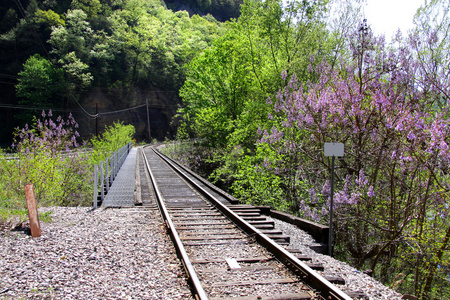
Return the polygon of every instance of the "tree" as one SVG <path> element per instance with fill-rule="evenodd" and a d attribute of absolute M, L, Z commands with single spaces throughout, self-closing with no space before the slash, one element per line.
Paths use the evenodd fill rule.
<path fill-rule="evenodd" d="M 27 122 L 31 121 L 32 115 L 38 113 L 41 109 L 57 106 L 55 107 L 60 107 L 61 103 L 56 102 L 58 101 L 63 87 L 62 70 L 54 67 L 52 63 L 38 54 L 35 54 L 28 59 L 24 64 L 23 69 L 19 74 L 18 84 L 16 86 L 17 96 L 22 98 L 18 103 L 28 108 L 36 108 L 33 110 L 24 112 L 19 115 L 19 117 L 22 121 Z"/>
<path fill-rule="evenodd" d="M 329 59 L 331 65 L 334 66 L 342 59 L 347 61 L 351 61 L 352 53 L 350 52 L 349 37 L 353 34 L 354 28 L 357 28 L 360 23 L 364 18 L 363 11 L 363 7 L 366 3 L 366 0 L 337 0 L 329 2 L 326 20 L 327 27 L 330 31 L 331 38 L 333 41 L 333 52 Z"/>
<path fill-rule="evenodd" d="M 77 10 L 69 10 L 66 15 L 66 26 L 61 25 L 53 28 L 49 42 L 52 45 L 53 49 L 51 53 L 55 55 L 60 59 L 72 51 L 81 59 L 85 62 L 89 62 L 89 53 L 92 45 L 94 32 L 90 27 L 87 18 L 87 14 L 82 10 Z"/>
<path fill-rule="evenodd" d="M 88 70 L 89 66 L 81 61 L 76 55 L 75 52 L 70 52 L 58 61 L 59 64 L 62 65 L 62 69 L 65 71 L 67 82 L 67 90 L 70 92 L 77 92 L 79 93 L 91 85 L 93 77 Z"/>
<path fill-rule="evenodd" d="M 420 67 L 416 75 L 419 83 L 423 89 L 428 91 L 433 94 L 435 100 L 434 105 L 441 108 L 450 100 L 450 83 L 448 79 L 450 75 L 450 42 L 448 38 L 450 34 L 450 5 L 447 1 L 435 0 L 426 5 L 422 6 L 418 11 L 414 19 L 415 27 L 408 38 L 408 45 L 412 48 L 413 54 Z"/>
<path fill-rule="evenodd" d="M 276 0 L 269 1 L 245 1 L 241 9 L 241 15 L 238 22 L 241 27 L 241 31 L 246 40 L 248 49 L 250 50 L 252 66 L 254 74 L 264 87 L 267 96 L 275 94 L 284 84 L 279 75 L 283 71 L 287 71 L 289 75 L 296 73 L 301 80 L 306 82 L 309 78 L 308 65 L 311 64 L 310 57 L 316 54 L 323 55 L 328 55 L 332 48 L 328 38 L 328 34 L 325 28 L 324 20 L 326 7 L 326 1 L 290 1 L 285 4 Z M 256 65 L 263 63 L 260 67 Z"/>
<path fill-rule="evenodd" d="M 102 6 L 99 0 L 73 0 L 71 5 L 73 9 L 80 9 L 84 11 L 90 19 L 91 18 L 96 17 L 99 12 L 101 11 L 102 7 Z"/>
<path fill-rule="evenodd" d="M 216 121 L 223 124 L 214 124 L 218 128 L 222 128 L 219 144 L 226 144 L 232 140 L 235 144 L 244 143 L 249 146 L 255 143 L 255 121 L 266 117 L 266 111 L 263 107 L 266 97 L 274 95 L 285 83 L 278 77 L 282 70 L 304 74 L 306 80 L 309 76 L 307 71 L 310 55 L 318 51 L 328 52 L 327 35 L 322 20 L 325 2 L 292 1 L 285 8 L 280 1 L 245 1 L 238 20 L 229 23 L 227 34 L 189 64 L 186 82 L 180 93 L 187 107 L 182 110 L 194 116 L 202 109 L 207 109 L 209 116 L 216 115 Z M 211 136 L 214 118 L 207 118 L 208 124 L 202 124 L 202 119 L 197 120 L 201 136 Z"/>
<path fill-rule="evenodd" d="M 197 119 L 197 133 L 208 140 L 213 145 L 225 145 L 227 136 L 233 131 L 234 123 L 242 113 L 252 85 L 252 79 L 250 67 L 248 63 L 246 47 L 235 31 L 230 30 L 226 35 L 218 39 L 212 48 L 206 50 L 189 64 L 188 78 L 180 92 L 186 106 L 182 112 L 188 113 Z"/>
<path fill-rule="evenodd" d="M 45 25 L 47 29 L 51 29 L 52 26 L 64 26 L 65 22 L 63 18 L 52 10 L 48 10 L 44 11 L 45 10 L 38 9 L 35 13 L 35 20 L 37 23 L 41 23 Z"/>
<path fill-rule="evenodd" d="M 337 69 L 324 60 L 313 72 L 319 75 L 318 80 L 304 85 L 293 75 L 288 85 L 278 93 L 276 99 L 269 100 L 268 105 L 274 109 L 268 117 L 273 120 L 272 127 L 261 128 L 261 147 L 269 147 L 280 154 L 278 159 L 272 163 L 280 170 L 284 170 L 282 182 L 294 182 L 289 195 L 294 194 L 296 188 L 310 188 L 310 198 L 299 203 L 300 212 L 310 218 L 327 217 L 329 204 L 329 185 L 327 179 L 331 170 L 330 159 L 323 156 L 323 143 L 328 142 L 341 142 L 345 144 L 345 157 L 338 161 L 336 170 L 337 190 L 335 195 L 336 231 L 338 243 L 336 251 L 341 258 L 350 260 L 358 269 L 369 267 L 375 276 L 385 282 L 391 282 L 399 275 L 403 277 L 401 281 L 405 290 L 425 297 L 429 296 L 433 280 L 439 266 L 445 270 L 450 262 L 447 247 L 450 237 L 449 223 L 446 217 L 449 209 L 447 202 L 450 185 L 448 176 L 450 123 L 448 119 L 448 108 L 436 110 L 436 94 L 430 94 L 434 87 L 426 88 L 417 84 L 423 67 L 413 59 L 413 49 L 406 44 L 399 49 L 385 47 L 383 38 L 374 38 L 364 21 L 349 42 L 353 55 L 353 61 L 349 64 L 342 62 Z M 414 277 L 415 288 L 408 284 L 407 277 Z M 445 280 L 440 280 L 441 287 L 448 286 Z M 446 89 L 445 84 L 440 84 L 439 89 Z M 287 73 L 283 73 L 283 79 L 287 79 Z"/>
<path fill-rule="evenodd" d="M 416 80 L 417 84 L 426 96 L 426 101 L 433 110 L 437 118 L 449 118 L 450 83 L 448 79 L 450 75 L 450 43 L 448 39 L 450 32 L 450 4 L 446 1 L 435 0 L 420 7 L 414 18 L 415 27 L 407 38 L 407 44 L 410 48 L 417 65 Z M 434 208 L 433 203 L 425 203 L 415 224 L 415 233 L 417 237 L 408 257 L 415 267 L 415 282 L 414 287 L 416 295 L 424 299 L 430 299 L 438 296 L 447 281 L 448 268 L 450 261 L 448 250 L 450 243 L 450 225 L 446 220 L 448 205 L 449 187 L 446 167 L 439 167 L 431 181 L 439 187 L 438 191 L 442 198 L 438 208 Z M 447 145 L 444 141 L 434 145 L 443 151 L 448 152 Z M 442 130 L 445 125 L 441 123 L 433 132 Z M 396 39 L 400 41 L 400 34 Z"/>
<path fill-rule="evenodd" d="M 117 11 L 110 18 L 114 31 L 114 37 L 119 43 L 120 49 L 124 54 L 130 69 L 130 72 L 128 80 L 132 82 L 139 82 L 142 77 L 146 75 L 146 69 L 151 65 L 151 48 L 155 43 L 155 38 L 162 23 L 155 16 L 146 13 L 145 4 L 137 1 L 131 1 L 125 9 Z"/>
<path fill-rule="evenodd" d="M 168 90 L 178 90 L 184 81 L 184 65 L 190 61 L 198 52 L 206 48 L 221 33 L 220 26 L 216 23 L 197 16 L 190 17 L 186 11 L 172 12 L 163 8 L 159 1 L 148 1 L 134 0 L 123 4 L 122 8 L 115 11 L 109 18 L 114 32 L 113 36 L 117 44 L 117 48 L 120 53 L 120 63 L 118 67 L 125 71 L 123 81 L 145 86 L 155 85 Z"/>
<path fill-rule="evenodd" d="M 55 56 L 55 61 L 64 69 L 68 83 L 67 87 L 69 92 L 77 98 L 79 94 L 92 84 L 96 78 L 100 82 L 104 81 L 111 71 L 110 64 L 114 57 L 114 49 L 111 38 L 103 31 L 94 31 L 87 20 L 87 14 L 82 10 L 69 10 L 66 15 L 66 25 L 54 26 L 49 42 L 52 46 L 51 54 Z"/>
<path fill-rule="evenodd" d="M 16 24 L 19 18 L 15 10 L 11 8 L 9 8 L 5 13 L 0 23 L 0 32 L 3 33 L 8 31 L 12 29 Z"/>

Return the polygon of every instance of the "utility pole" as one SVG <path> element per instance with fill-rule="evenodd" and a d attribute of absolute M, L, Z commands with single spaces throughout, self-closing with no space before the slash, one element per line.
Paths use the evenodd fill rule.
<path fill-rule="evenodd" d="M 96 101 L 96 106 L 95 115 L 96 113 L 95 122 L 95 134 L 98 139 L 98 104 Z"/>
<path fill-rule="evenodd" d="M 147 118 L 148 134 L 149 142 L 151 142 L 151 135 L 150 126 L 149 111 L 148 98 L 146 98 L 146 102 Z"/>

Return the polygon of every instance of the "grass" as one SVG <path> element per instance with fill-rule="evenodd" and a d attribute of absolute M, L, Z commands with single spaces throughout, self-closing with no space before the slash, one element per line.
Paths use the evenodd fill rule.
<path fill-rule="evenodd" d="M 16 223 L 16 224 L 27 221 L 29 217 L 28 216 L 28 212 L 27 208 L 19 207 L 14 207 L 11 202 L 0 198 L 0 226 L 5 225 L 9 223 Z M 54 212 L 49 211 L 39 214 L 39 219 L 40 221 L 48 223 L 52 221 L 51 215 Z"/>
<path fill-rule="evenodd" d="M 28 211 L 25 209 L 13 209 L 0 207 L 0 224 L 2 223 L 6 223 L 11 220 L 14 219 L 20 221 L 18 222 L 25 221 L 28 216 Z"/>

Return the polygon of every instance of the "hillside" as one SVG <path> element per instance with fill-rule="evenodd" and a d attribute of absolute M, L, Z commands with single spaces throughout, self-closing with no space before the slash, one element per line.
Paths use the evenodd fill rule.
<path fill-rule="evenodd" d="M 149 103 L 152 131 L 152 138 L 162 139 L 173 134 L 170 123 L 176 109 L 181 103 L 178 92 L 184 81 L 185 73 L 184 65 L 221 35 L 223 25 L 216 20 L 225 20 L 238 15 L 237 3 L 213 3 L 206 5 L 193 1 L 184 3 L 180 1 L 168 3 L 142 0 L 118 1 L 99 0 L 49 1 L 7 1 L 0 4 L 0 77 L 1 104 L 0 111 L 0 144 L 8 148 L 14 128 L 32 122 L 32 116 L 40 114 L 42 109 L 71 113 L 83 124 L 80 132 L 87 138 L 103 127 L 119 119 L 135 125 L 138 129 L 136 137 L 140 140 L 149 139 L 145 126 L 147 115 L 145 104 Z M 100 118 L 94 118 L 99 112 Z"/>
<path fill-rule="evenodd" d="M 186 1 L 180 0 L 164 0 L 165 3 L 168 8 L 174 11 L 184 10 L 188 11 L 191 15 L 195 14 L 204 15 L 210 14 L 217 20 L 221 22 L 227 21 L 233 18 L 237 19 L 240 14 L 240 5 L 244 2 L 241 0 L 190 0 Z"/>

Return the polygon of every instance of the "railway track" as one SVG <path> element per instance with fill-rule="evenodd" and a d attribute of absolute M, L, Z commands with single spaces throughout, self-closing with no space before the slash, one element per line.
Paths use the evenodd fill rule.
<path fill-rule="evenodd" d="M 312 265 L 305 262 L 307 258 L 293 249 L 288 249 L 289 238 L 274 229 L 273 223 L 260 216 L 260 212 L 252 206 L 230 204 L 234 200 L 225 193 L 210 189 L 207 183 L 150 147 L 146 147 L 142 153 L 142 157 L 149 174 L 159 208 L 186 272 L 194 293 L 197 299 L 295 299 L 353 299 L 312 269 L 321 269 L 321 265 Z"/>

